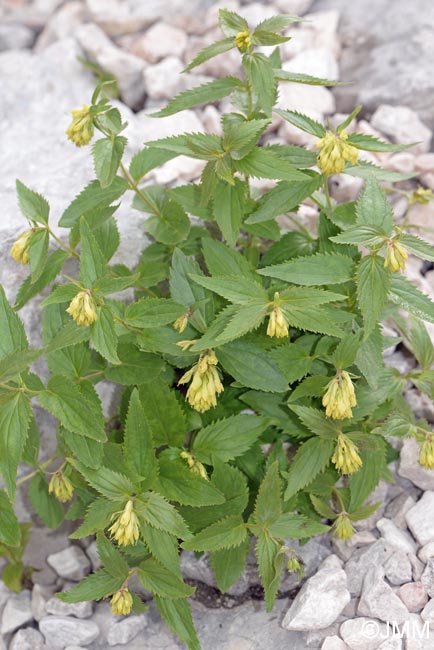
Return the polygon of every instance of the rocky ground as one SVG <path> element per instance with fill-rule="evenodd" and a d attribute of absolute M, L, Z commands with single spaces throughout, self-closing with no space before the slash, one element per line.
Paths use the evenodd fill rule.
<path fill-rule="evenodd" d="M 221 75 L 238 73 L 239 60 L 232 52 L 202 66 L 197 74 L 180 75 L 180 71 L 198 50 L 216 38 L 218 6 L 238 10 L 238 0 L 217 3 L 203 0 L 70 0 L 4 0 L 0 5 L 0 127 L 2 135 L 0 191 L 2 198 L 0 280 L 12 299 L 26 272 L 12 263 L 7 251 L 25 224 L 17 209 L 14 182 L 17 177 L 49 198 L 54 224 L 64 208 L 93 175 L 89 152 L 76 149 L 64 137 L 72 109 L 89 100 L 95 79 L 76 57 L 84 57 L 118 78 L 122 113 L 128 121 L 129 156 L 139 149 L 143 141 L 186 131 L 219 132 L 219 114 L 226 104 L 181 113 L 174 118 L 152 119 L 147 115 L 179 91 Z M 206 557 L 198 560 L 190 553 L 183 553 L 183 574 L 198 587 L 192 609 L 204 650 L 318 650 L 433 650 L 434 640 L 434 473 L 419 467 L 416 442 L 405 441 L 399 465 L 391 468 L 397 480 L 394 484 L 381 483 L 371 500 L 384 503 L 368 521 L 358 523 L 358 533 L 346 544 L 316 537 L 298 550 L 306 563 L 306 579 L 300 591 L 294 578 L 287 575 L 274 611 L 266 615 L 253 562 L 229 595 L 223 597 L 216 591 Z M 294 38 L 282 48 L 285 69 L 333 78 L 356 78 L 356 84 L 334 93 L 326 88 L 284 85 L 279 103 L 332 123 L 361 99 L 367 103 L 357 129 L 398 142 L 419 142 L 408 153 L 365 155 L 368 159 L 394 171 L 418 173 L 418 182 L 434 190 L 434 153 L 430 153 L 434 113 L 432 72 L 429 68 L 433 9 L 425 0 L 400 5 L 388 13 L 385 0 L 275 0 L 271 3 L 252 2 L 240 9 L 253 24 L 279 11 L 306 14 L 306 22 L 288 31 Z M 120 620 L 111 615 L 108 603 L 67 605 L 52 596 L 99 566 L 93 540 L 69 544 L 67 524 L 59 531 L 48 531 L 35 518 L 22 492 L 16 501 L 20 521 L 33 521 L 34 527 L 24 561 L 35 568 L 32 585 L 18 595 L 10 594 L 0 581 L 1 650 L 58 650 L 142 648 L 172 650 L 182 647 L 162 624 L 151 603 L 149 613 Z M 139 215 L 123 204 L 118 223 L 124 241 L 116 259 L 133 265 L 146 242 Z M 196 181 L 202 163 L 179 157 L 155 171 L 153 180 L 160 183 Z M 410 221 L 423 229 L 424 236 L 434 243 L 434 203 L 413 206 Z M 311 145 L 310 137 L 276 118 L 270 140 Z M 434 270 L 413 258 L 406 273 L 434 298 Z M 331 191 L 340 201 L 356 198 L 362 181 L 341 175 L 334 183 Z M 434 423 L 434 406 L 410 386 L 406 394 L 417 415 Z M 387 362 L 405 372 L 415 366 L 415 361 L 402 344 L 387 351 Z M 39 315 L 35 303 L 21 311 L 34 346 L 39 343 Z M 54 434 L 49 418 L 43 420 L 44 454 L 49 454 Z M 307 204 L 298 215 L 309 225 L 315 223 L 316 211 Z M 407 205 L 404 198 L 395 201 L 396 215 L 403 216 Z M 394 635 L 387 622 L 399 624 L 404 636 Z"/>

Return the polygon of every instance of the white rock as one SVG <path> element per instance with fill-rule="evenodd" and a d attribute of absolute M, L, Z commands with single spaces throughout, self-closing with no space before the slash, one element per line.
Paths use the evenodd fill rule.
<path fill-rule="evenodd" d="M 239 53 L 237 49 L 232 49 L 209 60 L 200 65 L 197 69 L 201 74 L 209 75 L 213 77 L 220 77 L 228 75 L 236 76 L 240 70 L 241 66 L 241 61 Z M 210 45 L 215 40 L 221 38 L 221 32 L 217 29 L 216 32 L 207 34 L 205 37 L 192 37 L 188 39 L 187 47 L 184 56 L 185 63 L 190 63 L 202 49 Z"/>
<path fill-rule="evenodd" d="M 152 63 L 154 63 L 171 55 L 181 58 L 185 50 L 187 43 L 187 37 L 184 31 L 163 22 L 158 22 L 148 29 L 145 34 L 135 41 L 132 47 L 132 52 L 136 55 L 146 59 Z"/>
<path fill-rule="evenodd" d="M 338 617 L 351 598 L 347 587 L 346 576 L 340 565 L 340 561 L 337 556 L 331 555 L 322 564 L 317 573 L 306 581 L 294 600 L 282 623 L 283 628 L 290 630 L 311 630 L 320 629 L 332 624 Z"/>
<path fill-rule="evenodd" d="M 38 621 L 46 615 L 46 604 L 49 599 L 53 596 L 54 589 L 50 587 L 45 587 L 36 583 L 33 587 L 32 592 L 31 606 L 33 618 Z"/>
<path fill-rule="evenodd" d="M 47 614 L 50 614 L 60 616 L 74 616 L 83 619 L 89 618 L 92 614 L 93 610 L 92 602 L 86 601 L 75 603 L 66 603 L 55 597 L 48 599 L 45 607 Z"/>
<path fill-rule="evenodd" d="M 35 37 L 33 31 L 24 25 L 20 24 L 9 24 L 5 23 L 0 25 L 0 51 L 15 49 L 31 48 Z"/>
<path fill-rule="evenodd" d="M 121 96 L 127 105 L 133 108 L 140 107 L 144 99 L 145 91 L 142 77 L 144 66 L 143 60 L 116 47 L 99 27 L 93 24 L 85 24 L 76 30 L 75 35 L 80 45 L 89 59 L 99 65 L 102 69 L 116 77 Z"/>
<path fill-rule="evenodd" d="M 352 595 L 356 596 L 360 595 L 364 576 L 370 567 L 383 566 L 386 561 L 394 551 L 383 539 L 378 541 L 367 547 L 356 550 L 347 563 L 345 569 L 347 575 L 348 587 Z"/>
<path fill-rule="evenodd" d="M 348 646 L 346 644 L 341 638 L 336 635 L 326 637 L 322 646 L 321 645 L 321 650 L 348 650 Z"/>
<path fill-rule="evenodd" d="M 71 645 L 87 645 L 91 643 L 99 637 L 100 631 L 98 626 L 95 622 L 73 618 L 53 616 L 48 616 L 41 619 L 39 626 L 40 630 L 44 636 L 47 644 L 64 647 L 68 644 Z"/>
<path fill-rule="evenodd" d="M 174 120 L 173 116 L 158 118 L 153 118 L 143 111 L 136 115 L 137 125 L 141 132 L 143 141 L 147 141 L 164 138 L 183 133 L 191 133 L 203 130 L 202 124 L 196 113 L 192 110 L 185 110 L 178 114 Z"/>
<path fill-rule="evenodd" d="M 96 540 L 93 540 L 90 545 L 86 549 L 86 553 L 89 558 L 91 562 L 92 567 L 92 571 L 96 571 L 101 568 L 102 564 L 97 551 L 97 547 Z"/>
<path fill-rule="evenodd" d="M 149 96 L 154 99 L 167 99 L 171 98 L 181 90 L 183 81 L 181 74 L 183 67 L 181 60 L 175 56 L 169 56 L 157 64 L 148 66 L 144 70 L 143 75 L 145 88 Z"/>
<path fill-rule="evenodd" d="M 385 480 L 381 480 L 378 485 L 363 504 L 365 506 L 372 505 L 378 503 L 380 504 L 373 513 L 367 518 L 354 522 L 354 527 L 358 530 L 370 530 L 374 528 L 378 522 L 383 516 L 386 505 L 387 496 L 389 485 Z"/>
<path fill-rule="evenodd" d="M 421 561 L 425 563 L 432 557 L 434 557 L 434 541 L 431 541 L 426 544 L 419 550 L 418 555 L 418 556 Z"/>
<path fill-rule="evenodd" d="M 389 157 L 385 163 L 385 167 L 390 170 L 402 173 L 411 173 L 414 171 L 415 161 L 415 155 L 409 152 L 403 151 L 404 152 L 399 152 Z"/>
<path fill-rule="evenodd" d="M 110 646 L 121 645 L 129 643 L 133 639 L 147 626 L 148 622 L 146 617 L 142 615 L 138 616 L 130 616 L 120 621 L 115 621 L 111 623 L 107 634 L 107 641 Z"/>
<path fill-rule="evenodd" d="M 319 114 L 326 115 L 333 113 L 335 110 L 335 103 L 333 95 L 329 89 L 319 86 L 313 86 L 298 84 L 281 84 L 279 92 L 279 99 L 276 107 L 280 108 L 294 110 L 305 113 L 310 116 Z"/>
<path fill-rule="evenodd" d="M 419 613 L 423 607 L 424 608 L 428 601 L 428 597 L 421 582 L 411 582 L 413 583 L 404 584 L 400 587 L 397 593 L 407 608 L 410 613 Z"/>
<path fill-rule="evenodd" d="M 429 151 L 432 137 L 432 132 L 420 119 L 417 113 L 408 107 L 402 106 L 394 106 L 382 103 L 371 117 L 371 124 L 395 142 L 401 144 L 407 144 L 413 142 L 421 142 L 411 149 L 416 153 L 421 153 Z"/>
<path fill-rule="evenodd" d="M 358 615 L 377 618 L 385 622 L 392 621 L 401 624 L 408 618 L 408 611 L 403 603 L 384 580 L 384 569 L 381 567 L 372 567 L 366 574 L 358 607 Z"/>
<path fill-rule="evenodd" d="M 418 156 L 415 161 L 415 166 L 416 170 L 424 172 L 434 172 L 434 153 L 426 153 Z"/>
<path fill-rule="evenodd" d="M 77 546 L 70 546 L 63 550 L 47 557 L 47 562 L 56 572 L 60 576 L 64 578 L 77 581 L 80 580 L 88 574 L 91 567 L 90 562 L 82 549 Z"/>
<path fill-rule="evenodd" d="M 283 12 L 291 14 L 300 16 L 304 14 L 309 10 L 312 5 L 314 0 L 274 0 L 274 5 Z"/>
<path fill-rule="evenodd" d="M 425 545 L 434 540 L 434 519 L 432 518 L 432 514 L 434 506 L 434 492 L 428 490 L 417 503 L 417 504 L 406 513 L 406 520 L 409 528 L 413 535 L 421 545 Z"/>
<path fill-rule="evenodd" d="M 77 27 L 83 22 L 84 16 L 84 5 L 78 0 L 72 0 L 60 8 L 51 18 L 40 35 L 35 45 L 34 51 L 39 52 L 58 40 L 72 36 Z"/>
<path fill-rule="evenodd" d="M 388 581 L 393 585 L 400 585 L 412 581 L 412 566 L 407 554 L 398 550 L 393 553 L 386 561 L 384 565 L 385 574 Z"/>
<path fill-rule="evenodd" d="M 350 539 L 343 541 L 338 538 L 332 538 L 332 545 L 339 557 L 345 561 L 348 561 L 354 551 L 362 547 L 365 547 L 374 543 L 378 540 L 371 531 L 361 531 L 355 533 Z"/>
<path fill-rule="evenodd" d="M 432 632 L 428 623 L 428 622 L 422 620 L 418 614 L 410 614 L 408 622 L 405 628 L 403 629 L 404 635 L 405 650 L 432 650 L 433 647 L 432 642 Z"/>
<path fill-rule="evenodd" d="M 395 635 L 393 636 L 392 636 L 381 644 L 378 648 L 378 650 L 402 650 L 403 646 L 403 642 L 399 635 Z"/>
<path fill-rule="evenodd" d="M 385 511 L 385 515 L 388 519 L 393 520 L 395 525 L 402 529 L 407 529 L 407 524 L 405 518 L 405 514 L 416 504 L 416 500 L 410 495 L 404 492 L 392 500 L 387 506 Z"/>
<path fill-rule="evenodd" d="M 1 632 L 4 635 L 11 633 L 27 623 L 31 622 L 33 618 L 31 610 L 31 595 L 30 591 L 26 589 L 21 592 L 22 593 L 12 595 L 7 602 L 4 608 L 2 617 Z"/>
<path fill-rule="evenodd" d="M 220 118 L 222 116 L 215 106 L 211 105 L 207 105 L 202 112 L 201 120 L 206 131 L 209 133 L 220 135 L 222 134 L 222 130 Z"/>
<path fill-rule="evenodd" d="M 377 523 L 377 527 L 385 541 L 389 543 L 392 547 L 405 553 L 415 553 L 417 549 L 417 545 L 408 533 L 397 528 L 393 521 L 382 517 Z"/>
<path fill-rule="evenodd" d="M 299 54 L 283 64 L 282 68 L 288 71 L 301 73 L 323 78 L 333 80 L 339 80 L 339 67 L 335 55 L 329 50 L 325 48 L 310 48 Z"/>
<path fill-rule="evenodd" d="M 434 558 L 430 558 L 427 563 L 424 571 L 421 577 L 421 581 L 424 588 L 427 594 L 432 598 L 434 598 Z"/>
<path fill-rule="evenodd" d="M 381 643 L 388 639 L 389 633 L 386 624 L 374 619 L 365 617 L 357 618 L 345 621 L 340 627 L 340 635 L 351 650 L 377 650 Z"/>
<path fill-rule="evenodd" d="M 415 485 L 423 490 L 434 490 L 434 471 L 426 469 L 419 464 L 420 444 L 413 438 L 408 438 L 404 440 L 400 455 L 400 465 L 398 471 L 399 475 L 410 480 Z"/>
<path fill-rule="evenodd" d="M 434 628 L 434 599 L 431 599 L 425 606 L 423 610 L 420 615 L 422 619 L 430 624 L 430 627 Z"/>
<path fill-rule="evenodd" d="M 412 554 L 408 554 L 408 557 L 411 563 L 413 572 L 413 579 L 414 581 L 418 581 L 420 580 L 422 575 L 425 568 L 425 567 L 424 563 L 419 560 L 416 555 Z"/>
<path fill-rule="evenodd" d="M 2 580 L 0 580 L 0 614 L 1 614 L 9 598 L 12 594 L 12 593 L 6 586 Z"/>
<path fill-rule="evenodd" d="M 26 628 L 20 630 L 16 632 L 9 646 L 9 650 L 44 650 L 44 639 L 42 635 L 36 630 L 32 628 Z"/>

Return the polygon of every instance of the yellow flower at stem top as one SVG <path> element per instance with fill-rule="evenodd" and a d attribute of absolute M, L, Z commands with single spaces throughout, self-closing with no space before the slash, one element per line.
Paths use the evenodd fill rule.
<path fill-rule="evenodd" d="M 76 146 L 80 147 L 88 144 L 92 139 L 94 132 L 93 118 L 90 113 L 90 107 L 84 103 L 82 109 L 72 110 L 72 121 L 66 132 L 68 139 L 72 141 Z"/>
<path fill-rule="evenodd" d="M 194 455 L 187 451 L 183 451 L 180 453 L 180 457 L 187 462 L 188 466 L 192 473 L 196 474 L 200 476 L 205 480 L 209 480 L 206 470 L 203 464 L 194 457 Z"/>
<path fill-rule="evenodd" d="M 191 382 L 187 391 L 186 398 L 191 407 L 200 412 L 204 412 L 217 405 L 216 395 L 222 393 L 224 389 L 222 384 L 216 367 L 218 362 L 216 355 L 211 349 L 200 354 L 198 362 L 182 376 L 177 385 Z"/>
<path fill-rule="evenodd" d="M 83 290 L 76 295 L 72 300 L 69 306 L 65 311 L 70 314 L 79 326 L 86 326 L 90 325 L 97 320 L 97 314 L 95 306 L 95 303 L 90 290 Z"/>
<path fill-rule="evenodd" d="M 343 541 L 350 539 L 353 535 L 355 531 L 353 526 L 346 512 L 341 512 L 336 519 L 333 525 L 333 529 L 336 536 Z"/>
<path fill-rule="evenodd" d="M 389 239 L 387 243 L 386 256 L 385 255 L 384 267 L 389 269 L 394 272 L 397 272 L 405 269 L 405 265 L 408 255 L 406 250 L 397 240 Z"/>
<path fill-rule="evenodd" d="M 334 378 L 327 384 L 325 393 L 323 397 L 322 403 L 326 410 L 326 416 L 335 419 L 352 418 L 352 413 L 351 407 L 357 406 L 355 394 L 354 386 L 349 374 L 343 370 L 338 370 Z"/>
<path fill-rule="evenodd" d="M 362 461 L 358 452 L 358 449 L 355 443 L 345 435 L 341 433 L 339 433 L 334 453 L 331 459 L 337 469 L 347 475 L 352 474 L 358 471 L 362 465 Z"/>
<path fill-rule="evenodd" d="M 112 536 L 120 546 L 125 546 L 135 544 L 139 538 L 139 521 L 134 509 L 133 501 L 130 499 L 125 506 L 124 510 L 112 517 L 116 517 L 114 523 L 110 526 L 109 531 Z"/>
<path fill-rule="evenodd" d="M 424 188 L 420 185 L 412 194 L 409 201 L 411 206 L 413 203 L 427 204 L 434 199 L 434 194 L 432 190 L 427 188 Z"/>
<path fill-rule="evenodd" d="M 15 242 L 11 248 L 10 253 L 13 258 L 16 262 L 24 265 L 29 263 L 29 246 L 31 237 L 34 231 L 30 229 L 21 234 Z"/>
<path fill-rule="evenodd" d="M 49 494 L 55 493 L 53 494 L 61 503 L 65 503 L 71 500 L 73 496 L 74 489 L 72 483 L 63 473 L 59 470 L 53 474 L 51 479 L 49 483 L 48 490 Z"/>
<path fill-rule="evenodd" d="M 288 328 L 288 322 L 285 316 L 280 307 L 280 301 L 278 292 L 276 292 L 274 296 L 274 301 L 273 308 L 269 316 L 269 320 L 266 334 L 271 337 L 282 338 L 288 336 L 289 331 Z"/>
<path fill-rule="evenodd" d="M 427 434 L 425 439 L 421 444 L 419 460 L 420 464 L 424 467 L 431 470 L 434 469 L 434 442 L 432 434 Z"/>
<path fill-rule="evenodd" d="M 131 593 L 127 587 L 123 587 L 114 593 L 111 599 L 111 606 L 112 612 L 116 615 L 127 615 L 131 612 L 133 604 L 133 599 Z"/>
<path fill-rule="evenodd" d="M 236 46 L 241 53 L 245 53 L 248 50 L 252 43 L 251 37 L 249 31 L 245 30 L 238 33 L 235 37 L 234 41 Z"/>
<path fill-rule="evenodd" d="M 187 326 L 188 322 L 189 312 L 186 312 L 186 313 L 176 319 L 173 324 L 173 328 L 179 332 L 180 333 L 184 332 Z"/>
<path fill-rule="evenodd" d="M 352 145 L 347 143 L 348 135 L 347 130 L 342 130 L 339 134 L 329 130 L 321 139 L 316 142 L 315 147 L 320 149 L 317 159 L 317 163 L 323 173 L 329 175 L 341 173 L 344 169 L 347 161 L 356 164 L 358 159 L 358 149 Z"/>

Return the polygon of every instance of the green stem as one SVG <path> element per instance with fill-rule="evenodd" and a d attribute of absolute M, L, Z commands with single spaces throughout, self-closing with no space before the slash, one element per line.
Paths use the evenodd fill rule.
<path fill-rule="evenodd" d="M 141 199 L 149 209 L 152 215 L 156 213 L 156 207 L 140 189 L 137 184 L 131 176 L 122 161 L 120 167 L 130 187 Z"/>
<path fill-rule="evenodd" d="M 47 467 L 54 461 L 57 456 L 57 452 L 50 457 L 50 458 L 39 465 L 38 468 L 25 476 L 18 480 L 17 479 L 16 485 L 18 486 L 22 484 L 28 480 L 32 478 Z"/>
<path fill-rule="evenodd" d="M 324 192 L 326 199 L 327 207 L 330 213 L 333 214 L 333 208 L 330 195 L 328 184 L 328 176 L 324 175 L 323 184 Z"/>
<path fill-rule="evenodd" d="M 71 248 L 55 235 L 55 234 L 47 225 L 47 229 L 50 236 L 66 251 L 69 255 L 74 257 L 79 258 L 79 257 L 78 253 Z"/>

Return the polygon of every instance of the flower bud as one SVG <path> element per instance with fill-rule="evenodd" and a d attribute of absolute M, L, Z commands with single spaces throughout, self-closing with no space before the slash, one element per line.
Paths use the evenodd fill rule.
<path fill-rule="evenodd" d="M 74 492 L 74 488 L 71 482 L 62 472 L 63 471 L 58 470 L 53 474 L 51 479 L 49 483 L 48 490 L 49 494 L 55 493 L 54 495 L 60 503 L 65 503 L 71 500 Z"/>
<path fill-rule="evenodd" d="M 133 599 L 131 594 L 128 588 L 124 587 L 119 590 L 113 594 L 111 601 L 111 606 L 112 612 L 116 615 L 127 615 L 131 612 L 133 604 Z"/>
<path fill-rule="evenodd" d="M 123 511 L 117 513 L 112 518 L 116 517 L 115 521 L 109 529 L 109 532 L 119 545 L 124 546 L 135 544 L 139 537 L 139 523 L 138 518 L 133 508 L 133 501 L 129 499 Z"/>
<path fill-rule="evenodd" d="M 334 453 L 331 460 L 335 465 L 336 469 L 347 475 L 352 474 L 358 471 L 362 465 L 362 461 L 358 452 L 358 448 L 354 442 L 344 434 L 339 433 Z"/>
<path fill-rule="evenodd" d="M 186 397 L 189 404 L 196 410 L 200 412 L 204 412 L 217 405 L 216 395 L 222 393 L 224 389 L 219 376 L 216 366 L 218 362 L 216 355 L 212 350 L 208 350 L 200 355 L 198 362 L 182 376 L 177 385 L 191 382 L 187 391 Z"/>
<path fill-rule="evenodd" d="M 97 320 L 97 314 L 94 300 L 89 290 L 85 290 L 78 293 L 72 300 L 69 306 L 65 311 L 70 314 L 79 326 L 86 326 L 90 325 Z"/>
<path fill-rule="evenodd" d="M 186 451 L 182 451 L 179 456 L 186 461 L 191 472 L 198 475 L 204 479 L 209 480 L 206 470 L 203 464 L 194 457 L 194 455 Z"/>
<path fill-rule="evenodd" d="M 355 407 L 357 404 L 353 383 L 347 371 L 339 370 L 334 378 L 327 384 L 326 391 L 323 397 L 322 403 L 326 410 L 326 416 L 335 419 L 352 418 L 352 413 L 351 407 Z"/>
<path fill-rule="evenodd" d="M 358 149 L 352 145 L 347 143 L 348 135 L 347 130 L 343 130 L 339 133 L 335 133 L 329 130 L 322 138 L 316 142 L 315 147 L 320 149 L 317 159 L 317 163 L 323 173 L 329 175 L 341 173 L 344 169 L 347 161 L 356 164 L 358 159 Z"/>
<path fill-rule="evenodd" d="M 287 337 L 289 332 L 288 327 L 288 322 L 285 316 L 280 307 L 280 301 L 279 294 L 277 291 L 274 296 L 274 302 L 272 311 L 269 316 L 269 320 L 267 330 L 267 335 L 271 337 L 282 338 Z"/>
<path fill-rule="evenodd" d="M 345 541 L 351 538 L 355 531 L 353 526 L 346 512 L 343 512 L 339 514 L 334 523 L 333 528 L 335 534 L 340 540 Z"/>
<path fill-rule="evenodd" d="M 431 470 L 434 469 L 434 443 L 432 434 L 428 434 L 425 439 L 422 443 L 420 450 L 419 463 L 424 467 Z"/>
<path fill-rule="evenodd" d="M 90 107 L 84 103 L 82 109 L 72 110 L 72 114 L 73 118 L 71 123 L 66 132 L 67 136 L 76 146 L 80 147 L 89 143 L 93 137 L 94 131 L 93 119 L 90 113 Z"/>
<path fill-rule="evenodd" d="M 234 41 L 236 46 L 241 53 L 245 53 L 249 48 L 251 46 L 252 42 L 250 34 L 248 30 L 244 31 L 240 31 L 235 37 Z"/>
<path fill-rule="evenodd" d="M 187 326 L 188 322 L 189 313 L 187 311 L 186 313 L 176 319 L 173 324 L 173 328 L 179 332 L 180 333 L 184 332 Z"/>
<path fill-rule="evenodd" d="M 303 576 L 304 572 L 304 568 L 300 561 L 299 561 L 295 555 L 292 556 L 287 559 L 287 571 L 290 573 L 298 573 L 300 578 Z"/>
<path fill-rule="evenodd" d="M 389 269 L 394 272 L 397 272 L 405 269 L 405 265 L 408 255 L 406 250 L 397 240 L 389 239 L 387 243 L 386 255 L 384 263 L 384 267 Z"/>
<path fill-rule="evenodd" d="M 29 248 L 30 240 L 34 231 L 31 228 L 20 235 L 11 248 L 10 253 L 13 258 L 16 262 L 24 265 L 29 263 Z"/>

